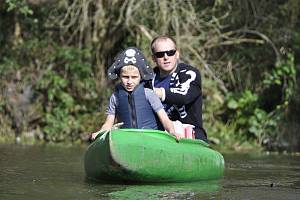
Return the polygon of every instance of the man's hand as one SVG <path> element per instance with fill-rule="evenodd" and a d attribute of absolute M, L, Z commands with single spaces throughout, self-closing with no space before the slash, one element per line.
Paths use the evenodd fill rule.
<path fill-rule="evenodd" d="M 158 96 L 161 100 L 162 101 L 164 101 L 165 97 L 165 92 L 163 88 L 154 88 L 154 91 Z"/>

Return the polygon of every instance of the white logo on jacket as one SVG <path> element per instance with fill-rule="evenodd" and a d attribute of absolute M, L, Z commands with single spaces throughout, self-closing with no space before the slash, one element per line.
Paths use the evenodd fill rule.
<path fill-rule="evenodd" d="M 186 117 L 187 117 L 187 113 L 185 109 L 185 105 L 181 106 L 183 107 L 178 108 L 178 107 L 174 105 L 172 106 L 167 110 L 167 114 L 170 116 L 172 111 L 175 109 L 176 109 L 179 114 L 179 117 L 182 119 Z"/>
<path fill-rule="evenodd" d="M 193 71 L 189 70 L 185 73 L 191 77 L 184 82 L 180 84 L 178 76 L 175 75 L 177 74 L 173 74 L 176 82 L 173 85 L 177 88 L 170 88 L 170 91 L 173 93 L 181 94 L 182 95 L 186 95 L 190 87 L 191 82 L 195 80 L 196 78 L 196 73 Z M 184 105 L 180 107 L 174 105 L 169 108 L 167 112 L 169 114 L 175 109 L 177 110 L 181 119 L 187 117 L 187 113 Z"/>
<path fill-rule="evenodd" d="M 196 79 L 196 73 L 193 71 L 190 70 L 185 73 L 188 75 L 190 75 L 190 78 L 185 81 L 187 82 L 180 83 L 178 79 L 176 80 L 177 82 L 176 84 L 175 82 L 176 88 L 170 88 L 170 90 L 171 92 L 183 95 L 186 95 L 190 87 L 190 83 Z"/>

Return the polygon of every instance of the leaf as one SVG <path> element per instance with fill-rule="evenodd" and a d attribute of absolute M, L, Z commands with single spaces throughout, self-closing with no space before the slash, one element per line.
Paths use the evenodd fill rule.
<path fill-rule="evenodd" d="M 228 103 L 227 104 L 228 108 L 233 109 L 234 109 L 234 110 L 238 108 L 238 104 L 237 101 L 233 100 L 235 99 L 230 99 Z"/>

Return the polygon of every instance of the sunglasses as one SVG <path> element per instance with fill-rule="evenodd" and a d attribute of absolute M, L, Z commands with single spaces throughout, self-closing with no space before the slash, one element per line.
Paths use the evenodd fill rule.
<path fill-rule="evenodd" d="M 171 50 L 167 51 L 155 52 L 154 55 L 155 57 L 160 58 L 164 57 L 166 53 L 168 57 L 169 56 L 174 56 L 176 52 L 176 49 Z"/>

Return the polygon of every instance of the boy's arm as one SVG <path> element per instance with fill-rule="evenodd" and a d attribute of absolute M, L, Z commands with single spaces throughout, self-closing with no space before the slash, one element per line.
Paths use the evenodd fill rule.
<path fill-rule="evenodd" d="M 173 123 L 169 118 L 167 114 L 164 109 L 164 108 L 159 98 L 153 91 L 149 89 L 145 89 L 145 92 L 146 98 L 157 115 L 165 130 L 176 137 L 178 140 L 180 137 L 180 135 L 176 134 Z"/>
<path fill-rule="evenodd" d="M 114 123 L 115 119 L 115 115 L 109 115 L 111 114 L 107 115 L 106 119 L 100 130 L 101 131 L 98 131 L 94 133 L 92 133 L 92 139 L 94 140 L 99 133 L 99 132 L 104 131 L 111 129 Z"/>
<path fill-rule="evenodd" d="M 162 124 L 165 130 L 176 137 L 178 139 L 180 139 L 180 135 L 176 134 L 173 123 L 168 117 L 168 116 L 164 109 L 160 109 L 157 113 L 158 116 L 160 121 Z"/>

